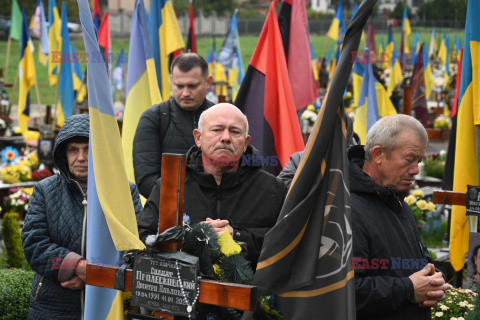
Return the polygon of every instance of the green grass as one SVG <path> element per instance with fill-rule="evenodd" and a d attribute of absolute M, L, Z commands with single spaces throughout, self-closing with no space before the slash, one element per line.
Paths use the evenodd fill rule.
<path fill-rule="evenodd" d="M 38 62 L 38 41 L 34 41 L 35 50 L 34 55 L 37 77 L 40 95 L 40 100 L 42 104 L 53 104 L 55 99 L 55 87 L 50 87 L 48 82 L 47 67 Z M 258 40 L 258 37 L 250 36 L 240 37 L 241 50 L 245 71 L 247 67 Z M 12 41 L 11 45 L 7 83 L 14 83 L 19 61 L 19 42 Z M 335 46 L 334 41 L 324 36 L 312 35 L 311 39 L 316 57 L 325 56 L 328 46 Z M 119 53 L 122 47 L 128 54 L 129 38 L 112 38 L 112 52 Z M 200 55 L 206 56 L 207 51 L 212 47 L 212 39 L 197 39 L 197 49 Z M 0 68 L 4 69 L 6 61 L 7 42 L 4 41 L 0 43 Z M 423 29 L 419 35 L 420 41 L 426 43 L 428 48 L 430 41 L 431 31 Z M 77 53 L 84 52 L 84 46 L 83 39 L 72 39 L 73 44 L 74 42 Z M 453 36 L 456 34 L 463 43 L 463 32 L 449 32 L 450 38 L 450 46 L 452 50 L 454 46 Z M 32 87 L 30 99 L 32 103 L 37 103 L 36 91 Z M 396 28 L 394 37 L 398 46 L 400 39 L 399 30 Z M 216 43 L 217 52 L 223 43 L 223 39 L 217 38 Z M 18 98 L 18 87 L 14 95 L 13 104 L 17 104 Z M 409 39 L 411 47 L 414 40 L 414 34 L 410 34 Z M 379 45 L 380 39 L 380 35 L 376 35 L 376 44 Z M 11 88 L 7 88 L 9 95 L 12 96 Z M 440 36 L 440 31 L 437 30 L 437 40 Z M 82 70 L 85 69 L 85 63 L 81 64 Z M 387 35 L 384 35 L 384 41 L 387 42 Z M 362 50 L 363 44 L 358 49 Z"/>

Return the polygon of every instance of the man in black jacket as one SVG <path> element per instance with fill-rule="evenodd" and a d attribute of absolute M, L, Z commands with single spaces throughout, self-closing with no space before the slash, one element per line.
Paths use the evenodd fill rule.
<path fill-rule="evenodd" d="M 428 251 L 421 241 L 412 211 L 403 199 L 412 185 L 414 177 L 419 172 L 418 164 L 424 156 L 428 139 L 426 131 L 418 120 L 406 115 L 394 115 L 379 120 L 368 132 L 365 146 L 353 146 L 348 150 L 351 199 L 353 239 L 353 255 L 352 262 L 355 274 L 357 319 L 430 319 L 430 307 L 445 299 L 444 291 L 449 288 L 440 272 L 436 272 Z"/>
<path fill-rule="evenodd" d="M 251 160 L 255 155 L 253 147 L 249 145 L 248 124 L 246 117 L 238 108 L 230 104 L 219 104 L 207 110 L 201 115 L 198 129 L 193 130 L 196 145 L 189 150 L 186 157 L 186 168 L 184 202 L 184 212 L 191 218 L 191 224 L 202 222 L 211 224 L 219 235 L 227 229 L 235 240 L 247 243 L 247 257 L 254 267 L 257 263 L 265 234 L 276 222 L 286 194 L 286 187 L 283 182 L 272 175 L 264 171 Z M 160 178 L 147 201 L 143 210 L 139 216 L 139 235 L 143 242 L 148 235 L 157 233 L 159 204 Z"/>
<path fill-rule="evenodd" d="M 192 132 L 197 126 L 198 120 L 202 112 L 214 104 L 206 99 L 207 91 L 211 83 L 212 78 L 208 73 L 208 64 L 204 58 L 195 53 L 184 53 L 175 58 L 171 65 L 173 98 L 151 107 L 142 114 L 138 124 L 133 143 L 133 161 L 135 180 L 141 195 L 148 197 L 154 186 L 156 181 L 161 175 L 161 161 L 162 153 L 186 153 L 194 143 Z"/>

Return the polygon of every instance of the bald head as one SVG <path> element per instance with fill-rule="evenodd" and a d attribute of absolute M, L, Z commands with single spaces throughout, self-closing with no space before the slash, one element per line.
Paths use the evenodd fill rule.
<path fill-rule="evenodd" d="M 222 103 L 215 105 L 208 109 L 203 112 L 200 116 L 198 126 L 198 130 L 203 133 L 204 122 L 213 119 L 220 117 L 235 118 L 239 118 L 240 122 L 241 123 L 237 124 L 242 126 L 246 138 L 248 136 L 249 128 L 247 117 L 235 106 L 233 104 L 225 103 Z"/>

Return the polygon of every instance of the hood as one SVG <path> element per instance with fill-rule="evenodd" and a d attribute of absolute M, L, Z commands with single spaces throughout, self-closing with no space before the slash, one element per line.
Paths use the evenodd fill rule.
<path fill-rule="evenodd" d="M 68 164 L 66 154 L 66 146 L 69 140 L 75 137 L 89 137 L 89 128 L 90 130 L 89 115 L 87 114 L 80 114 L 78 115 L 73 115 L 66 119 L 64 124 L 58 133 L 57 138 L 54 145 L 53 152 L 53 160 L 55 165 L 60 171 L 64 176 L 70 178 L 70 173 L 68 168 Z"/>
<path fill-rule="evenodd" d="M 237 171 L 231 172 L 227 172 L 222 175 L 222 185 L 228 184 L 229 185 L 234 185 L 243 181 L 243 179 L 246 175 L 253 170 L 260 170 L 262 167 L 260 161 L 251 161 L 257 157 L 258 157 L 258 150 L 249 144 L 246 150 L 243 154 Z M 202 158 L 202 150 L 195 145 L 189 149 L 186 155 L 186 164 L 187 170 L 191 171 L 201 183 L 204 182 L 209 185 L 214 179 L 212 174 L 204 173 Z"/>
<path fill-rule="evenodd" d="M 406 195 L 403 193 L 396 193 L 391 189 L 378 184 L 366 173 L 362 169 L 365 162 L 365 155 L 364 146 L 360 145 L 353 146 L 348 149 L 349 170 L 350 186 L 350 191 L 353 193 L 362 194 L 369 194 L 378 198 L 394 211 L 396 212 L 402 209 L 402 204 L 403 200 Z"/>

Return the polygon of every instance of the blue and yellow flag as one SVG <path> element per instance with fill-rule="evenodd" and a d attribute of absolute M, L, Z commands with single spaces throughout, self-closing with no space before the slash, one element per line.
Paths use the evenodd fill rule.
<path fill-rule="evenodd" d="M 57 81 L 59 65 L 59 61 L 61 60 L 61 31 L 60 18 L 57 6 L 55 0 L 49 0 L 49 26 L 48 30 L 49 40 L 50 56 L 48 60 L 48 70 L 49 82 L 50 86 L 56 85 Z"/>
<path fill-rule="evenodd" d="M 403 76 L 399 60 L 398 59 L 395 43 L 393 43 L 392 60 L 391 58 L 390 71 L 389 80 L 388 84 L 387 89 L 388 94 L 391 94 L 397 85 L 403 80 Z"/>
<path fill-rule="evenodd" d="M 169 60 L 169 55 L 175 51 L 185 47 L 184 42 L 172 4 L 170 0 L 151 0 L 150 11 L 148 22 L 148 27 L 155 66 L 156 70 L 158 85 L 162 97 L 166 100 L 170 97 L 170 83 Z"/>
<path fill-rule="evenodd" d="M 72 114 L 75 98 L 73 85 L 72 64 L 70 45 L 69 32 L 67 26 L 67 11 L 66 4 L 64 1 L 62 5 L 61 18 L 61 59 L 59 77 L 59 99 L 57 113 L 57 125 L 62 126 L 65 120 Z"/>
<path fill-rule="evenodd" d="M 357 105 L 354 123 L 354 131 L 360 136 L 360 141 L 365 142 L 367 133 L 368 131 L 380 118 L 379 114 L 377 96 L 375 86 L 376 79 L 373 73 L 372 66 L 368 58 L 365 65 L 365 70 L 358 100 L 358 105 Z M 364 50 L 367 57 L 369 54 L 368 50 Z"/>
<path fill-rule="evenodd" d="M 23 22 L 21 44 L 19 70 L 18 72 L 19 76 L 19 89 L 18 112 L 18 122 L 21 132 L 24 133 L 28 130 L 28 122 L 30 119 L 30 104 L 29 91 L 32 86 L 34 86 L 36 73 L 32 49 L 34 48 L 28 32 L 28 27 L 25 12 L 23 9 Z"/>
<path fill-rule="evenodd" d="M 416 55 L 417 55 L 419 50 L 421 46 L 418 42 L 419 42 L 419 34 L 417 30 L 415 33 L 414 43 L 412 49 L 411 65 L 414 65 L 415 63 Z"/>
<path fill-rule="evenodd" d="M 129 181 L 135 181 L 133 169 L 133 161 L 132 157 L 133 145 L 133 140 L 139 120 L 143 112 L 151 106 L 162 101 L 159 90 L 152 51 L 148 34 L 147 20 L 143 0 L 136 0 L 132 20 L 132 25 L 130 37 L 127 77 L 126 100 L 122 132 L 122 142 L 124 154 L 125 167 Z"/>
<path fill-rule="evenodd" d="M 133 203 L 124 164 L 120 135 L 113 109 L 112 95 L 105 64 L 102 59 L 87 59 L 87 78 L 90 124 L 90 136 L 88 182 L 87 237 L 87 259 L 92 262 L 114 265 L 118 264 L 120 256 L 119 251 L 140 250 L 146 248 L 139 239 Z M 92 286 L 86 286 L 85 319 L 123 319 L 123 303 L 121 291 Z M 101 57 L 97 36 L 87 0 L 78 0 L 81 21 L 86 52 L 91 56 Z"/>
<path fill-rule="evenodd" d="M 310 49 L 312 64 L 312 68 L 314 75 L 316 81 L 318 81 L 319 77 L 319 72 L 317 64 L 317 59 L 315 58 L 315 54 L 313 44 L 314 43 L 310 42 Z"/>
<path fill-rule="evenodd" d="M 76 52 L 74 44 L 72 42 L 71 47 L 72 60 L 73 68 L 73 88 L 76 92 L 76 101 L 81 102 L 83 102 L 84 99 L 86 94 L 86 88 L 85 84 L 83 80 L 83 72 L 82 72 L 77 53 Z"/>
<path fill-rule="evenodd" d="M 402 26 L 402 30 L 405 36 L 404 39 L 404 52 L 406 53 L 410 53 L 410 49 L 408 43 L 408 37 L 411 33 L 411 29 L 407 11 L 407 7 L 405 5 L 403 13 Z"/>
<path fill-rule="evenodd" d="M 344 33 L 345 35 L 346 28 L 343 16 L 343 6 L 341 1 L 340 1 L 337 7 L 336 13 L 333 19 L 330 27 L 328 31 L 327 36 L 336 41 L 343 41 Z"/>
<path fill-rule="evenodd" d="M 468 1 L 465 32 L 463 58 L 459 98 L 459 104 L 457 114 L 457 121 L 456 142 L 461 141 L 461 143 L 456 143 L 455 154 L 453 186 L 453 191 L 458 192 L 467 192 L 467 185 L 478 185 L 477 171 L 476 142 L 475 127 L 480 125 L 480 109 L 478 104 L 480 100 L 480 66 L 478 62 L 480 61 L 480 23 L 478 19 L 480 16 L 480 3 L 478 0 Z M 466 206 L 453 206 L 452 210 L 452 216 L 450 234 L 450 260 L 453 268 L 458 271 L 464 267 L 465 255 L 468 251 L 469 237 L 468 219 L 466 215 Z"/>

